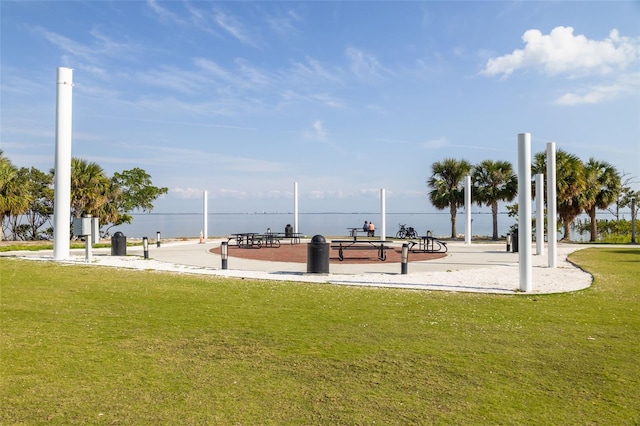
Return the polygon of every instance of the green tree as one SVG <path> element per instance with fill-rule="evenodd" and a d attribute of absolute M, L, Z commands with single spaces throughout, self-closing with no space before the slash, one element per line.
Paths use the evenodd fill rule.
<path fill-rule="evenodd" d="M 52 228 L 50 227 L 43 232 L 41 228 L 45 225 L 50 222 L 53 212 L 54 191 L 53 188 L 53 173 L 45 173 L 33 167 L 29 169 L 24 169 L 26 183 L 31 197 L 31 202 L 28 209 L 25 213 L 27 223 L 25 229 L 25 239 L 34 240 L 51 237 L 52 233 Z"/>
<path fill-rule="evenodd" d="M 465 160 L 458 160 L 451 158 L 447 158 L 440 162 L 434 162 L 431 167 L 432 171 L 432 176 L 428 179 L 427 183 L 432 189 L 429 193 L 429 198 L 432 204 L 438 209 L 443 210 L 448 207 L 451 215 L 451 238 L 456 238 L 457 234 L 456 229 L 456 218 L 457 208 L 464 205 L 464 189 L 460 187 L 462 181 L 465 176 L 470 174 L 471 168 L 471 164 Z"/>
<path fill-rule="evenodd" d="M 586 187 L 586 182 L 583 162 L 575 155 L 559 149 L 556 154 L 556 186 L 557 212 L 562 225 L 564 234 L 562 240 L 569 240 L 571 225 L 574 219 L 582 212 L 584 204 L 584 195 Z M 540 152 L 535 154 L 532 169 L 532 174 L 544 174 L 546 183 L 546 152 Z"/>
<path fill-rule="evenodd" d="M 516 175 L 510 162 L 504 161 L 485 160 L 474 166 L 472 172 L 472 180 L 475 192 L 474 194 L 475 202 L 480 206 L 485 205 L 491 208 L 493 224 L 493 231 L 492 240 L 498 240 L 498 203 L 501 201 L 512 201 L 517 194 L 518 184 Z"/>
<path fill-rule="evenodd" d="M 131 222 L 133 218 L 130 214 L 135 211 L 143 211 L 148 212 L 153 210 L 153 202 L 159 197 L 168 192 L 168 188 L 153 186 L 151 176 L 142 169 L 135 168 L 130 170 L 126 170 L 120 173 L 116 172 L 112 178 L 111 183 L 117 196 L 110 199 L 110 201 L 103 206 L 100 211 L 101 222 L 110 225 L 105 232 L 106 235 L 111 227 Z"/>
<path fill-rule="evenodd" d="M 597 228 L 596 209 L 605 209 L 617 200 L 622 187 L 621 178 L 617 170 L 610 164 L 604 161 L 598 161 L 591 157 L 585 165 L 584 169 L 586 184 L 586 188 L 583 198 L 583 208 L 590 218 L 590 242 L 595 242 L 597 238 Z"/>

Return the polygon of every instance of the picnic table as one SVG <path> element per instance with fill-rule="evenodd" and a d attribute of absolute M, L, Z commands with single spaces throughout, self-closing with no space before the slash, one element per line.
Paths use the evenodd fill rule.
<path fill-rule="evenodd" d="M 448 249 L 446 242 L 440 241 L 432 236 L 428 235 L 426 236 L 418 236 L 418 243 L 411 241 L 410 243 L 410 247 L 412 251 L 416 252 L 431 253 L 442 252 L 446 253 Z M 418 245 L 417 249 L 412 248 L 417 244 Z"/>
<path fill-rule="evenodd" d="M 260 248 L 262 245 L 262 241 L 261 234 L 257 233 L 235 233 L 229 235 L 228 240 L 230 244 L 233 240 L 239 248 Z"/>
<path fill-rule="evenodd" d="M 263 247 L 276 248 L 280 247 L 282 239 L 289 239 L 291 244 L 299 244 L 302 236 L 302 233 L 275 233 L 271 232 L 263 233 L 255 233 L 252 232 L 248 233 L 236 233 L 228 235 L 228 243 L 234 243 L 240 248 L 261 248 Z"/>
<path fill-rule="evenodd" d="M 374 249 L 378 251 L 378 259 L 382 261 L 386 261 L 386 251 L 391 246 L 385 245 L 386 241 L 380 240 L 355 240 L 331 240 L 331 248 L 338 251 L 338 259 L 343 262 L 344 258 L 344 252 L 347 250 L 372 250 Z"/>

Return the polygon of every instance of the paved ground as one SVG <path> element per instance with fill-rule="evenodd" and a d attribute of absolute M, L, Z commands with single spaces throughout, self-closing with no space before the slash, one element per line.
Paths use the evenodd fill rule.
<path fill-rule="evenodd" d="M 221 269 L 221 257 L 210 250 L 220 245 L 221 240 L 210 240 L 203 244 L 196 241 L 164 242 L 159 248 L 150 243 L 148 260 L 142 258 L 142 247 L 128 247 L 126 256 L 110 256 L 108 249 L 94 250 L 91 265 L 97 265 L 147 270 L 152 269 L 175 272 L 260 279 L 413 289 L 520 294 L 519 254 L 508 252 L 504 243 L 475 243 L 468 245 L 463 242 L 449 242 L 448 256 L 438 259 L 409 262 L 407 274 L 401 274 L 401 264 L 396 262 L 357 263 L 330 263 L 329 274 L 308 274 L 306 263 L 248 259 L 239 257 L 229 257 L 227 270 Z M 532 256 L 532 293 L 548 293 L 574 291 L 586 288 L 591 285 L 593 277 L 566 261 L 567 255 L 575 250 L 585 248 L 585 245 L 558 244 L 557 268 L 548 268 L 546 253 Z M 39 260 L 53 260 L 50 252 L 15 252 L 7 254 Z M 74 250 L 66 262 L 85 263 L 84 250 Z M 303 241 L 301 247 L 305 247 L 308 241 Z"/>

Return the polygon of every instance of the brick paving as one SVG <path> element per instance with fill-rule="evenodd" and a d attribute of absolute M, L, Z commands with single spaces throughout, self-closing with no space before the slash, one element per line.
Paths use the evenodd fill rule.
<path fill-rule="evenodd" d="M 236 246 L 229 246 L 228 253 L 230 257 L 277 262 L 307 263 L 307 243 L 291 245 L 286 243 L 277 248 L 271 248 L 265 247 L 257 249 L 239 248 Z M 344 250 L 344 260 L 341 262 L 338 258 L 338 250 L 331 250 L 330 255 L 330 264 L 356 264 L 377 263 L 381 262 L 377 257 L 377 250 L 374 249 L 370 250 Z M 447 255 L 444 253 L 419 253 L 409 252 L 409 262 L 416 261 L 424 261 L 442 258 Z M 386 250 L 387 258 L 385 262 L 390 263 L 401 263 L 401 248 L 394 248 Z M 220 246 L 210 250 L 211 253 L 220 254 Z"/>

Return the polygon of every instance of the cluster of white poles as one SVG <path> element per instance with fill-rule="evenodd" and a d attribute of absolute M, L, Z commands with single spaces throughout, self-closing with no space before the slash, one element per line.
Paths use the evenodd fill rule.
<path fill-rule="evenodd" d="M 61 67 L 57 69 L 56 139 L 54 195 L 54 259 L 59 260 L 69 258 L 71 170 L 72 103 L 73 69 Z M 529 293 L 532 289 L 531 238 L 531 135 L 527 133 L 518 134 L 518 211 L 519 237 L 518 241 L 520 290 Z M 556 229 L 556 153 L 555 142 L 547 143 L 547 213 L 548 265 L 551 269 L 556 267 L 557 234 Z M 536 254 L 541 254 L 544 240 L 543 229 L 544 218 L 543 213 L 543 175 L 539 174 L 536 178 L 537 195 L 536 200 L 537 221 L 536 246 Z M 465 176 L 465 244 L 471 244 L 471 176 Z M 385 188 L 380 188 L 380 237 L 383 242 L 386 237 L 386 197 Z M 202 236 L 205 241 L 208 237 L 208 193 L 204 190 L 203 199 L 203 225 Z M 293 190 L 294 206 L 294 219 L 293 232 L 299 233 L 298 208 L 298 183 L 295 181 Z"/>

